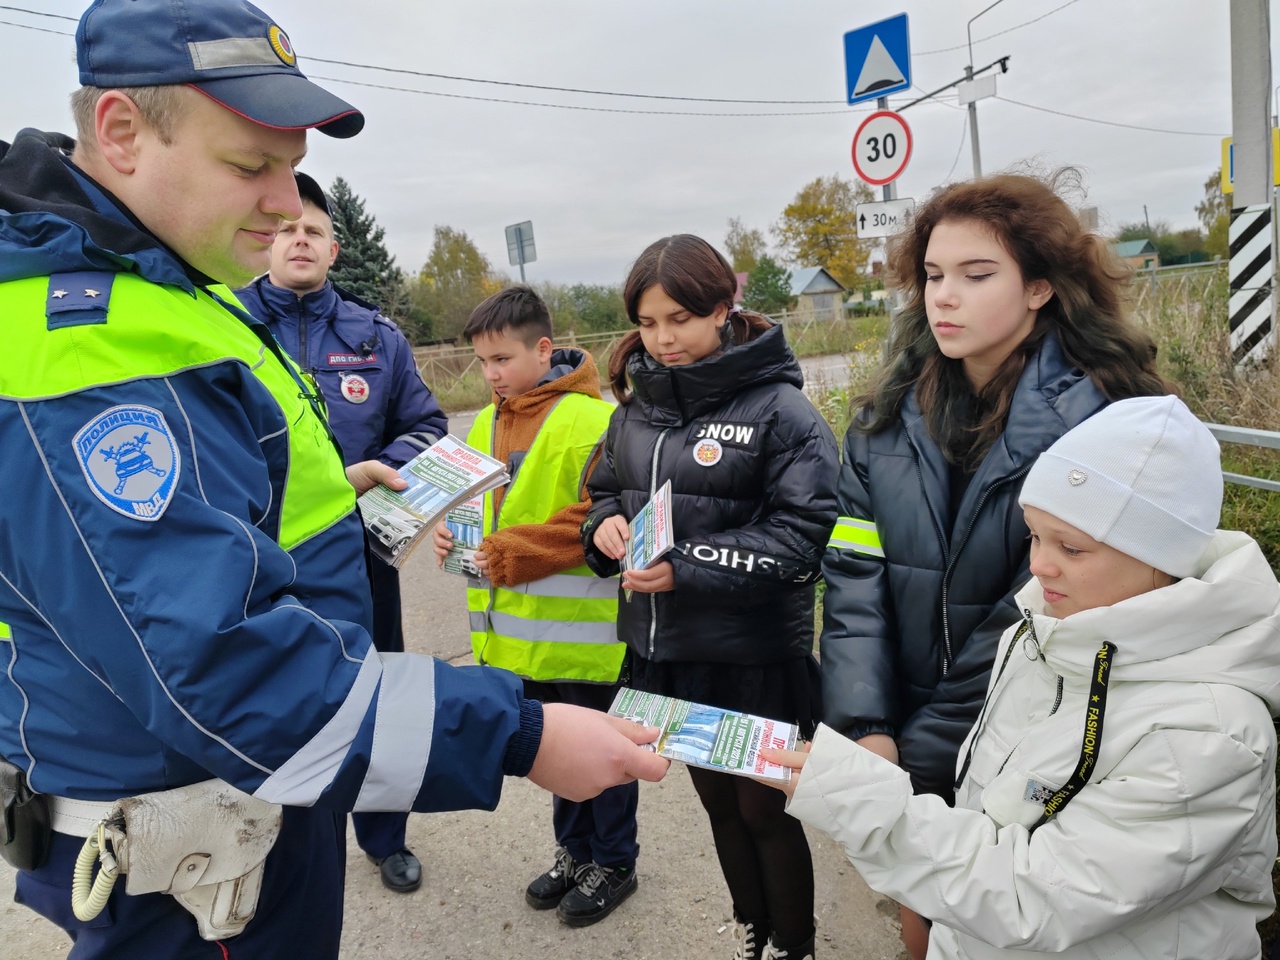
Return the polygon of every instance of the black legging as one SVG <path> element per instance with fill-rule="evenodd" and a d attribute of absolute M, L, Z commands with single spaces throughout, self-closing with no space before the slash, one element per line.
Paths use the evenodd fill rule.
<path fill-rule="evenodd" d="M 786 797 L 781 791 L 748 779 L 689 766 L 690 778 L 709 817 L 719 861 L 738 917 L 773 931 L 775 943 L 789 945 L 803 943 L 814 935 L 814 883 L 811 853 L 801 823 L 784 812 Z"/>

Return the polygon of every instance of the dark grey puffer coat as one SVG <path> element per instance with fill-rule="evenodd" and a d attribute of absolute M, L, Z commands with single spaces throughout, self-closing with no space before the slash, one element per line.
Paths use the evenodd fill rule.
<path fill-rule="evenodd" d="M 840 516 L 874 522 L 884 557 L 832 545 L 822 560 L 826 586 L 821 652 L 825 723 L 851 737 L 887 732 L 897 740 L 901 764 L 910 774 L 916 790 L 953 797 L 956 755 L 982 704 L 998 640 L 1005 627 L 1021 618 L 1012 596 L 1030 577 L 1028 532 L 1017 499 L 1023 478 L 1036 458 L 1060 436 L 1107 404 L 1094 382 L 1066 361 L 1055 337 L 1049 336 L 1027 363 L 1013 399 L 1005 432 L 978 468 L 953 516 L 948 463 L 927 430 L 913 391 L 904 400 L 898 422 L 871 436 L 852 430 L 846 435 L 838 490 Z"/>
<path fill-rule="evenodd" d="M 666 480 L 672 481 L 675 548 L 670 555 L 676 589 L 619 603 L 618 632 L 634 653 L 651 661 L 701 662 L 764 665 L 810 655 L 813 643 L 814 585 L 836 515 L 835 484 L 839 464 L 836 441 L 825 421 L 801 391 L 803 374 L 779 327 L 774 326 L 755 339 L 688 366 L 662 367 L 641 351 L 628 366 L 635 397 L 615 410 L 607 431 L 603 454 L 588 483 L 593 505 L 582 527 L 587 563 L 602 577 L 616 573 L 619 565 L 596 550 L 591 538 L 600 521 L 617 513 L 630 520 Z"/>

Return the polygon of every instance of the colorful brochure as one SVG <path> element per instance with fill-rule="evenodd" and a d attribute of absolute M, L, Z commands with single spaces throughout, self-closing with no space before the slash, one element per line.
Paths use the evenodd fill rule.
<path fill-rule="evenodd" d="M 630 536 L 627 553 L 622 564 L 622 570 L 645 569 L 651 566 L 674 547 L 672 525 L 671 485 L 668 479 L 629 523 Z M 626 601 L 631 601 L 632 590 L 625 590 Z"/>
<path fill-rule="evenodd" d="M 792 769 L 764 760 L 760 755 L 761 748 L 795 749 L 799 729 L 793 724 L 622 687 L 617 694 L 608 713 L 660 728 L 662 732 L 654 745 L 658 755 L 688 764 L 727 773 L 783 782 L 790 782 Z"/>
<path fill-rule="evenodd" d="M 509 481 L 503 463 L 477 451 L 450 435 L 443 438 L 400 468 L 399 473 L 410 484 L 404 491 L 394 491 L 382 484 L 359 496 L 358 503 L 373 553 L 398 570 L 415 547 L 447 513 L 468 500 Z"/>
<path fill-rule="evenodd" d="M 483 537 L 482 515 L 484 499 L 482 495 L 470 499 L 451 510 L 445 516 L 444 521 L 453 538 L 453 546 L 443 562 L 442 570 L 477 581 L 485 580 L 473 559 Z"/>

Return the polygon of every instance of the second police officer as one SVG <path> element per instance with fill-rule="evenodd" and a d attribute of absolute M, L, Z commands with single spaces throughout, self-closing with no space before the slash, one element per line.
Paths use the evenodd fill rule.
<path fill-rule="evenodd" d="M 298 220 L 283 222 L 272 247 L 270 272 L 236 293 L 248 312 L 262 320 L 306 375 L 313 376 L 326 403 L 330 424 L 342 448 L 345 466 L 373 459 L 398 468 L 447 433 L 447 418 L 418 373 L 410 344 L 397 326 L 374 307 L 333 283 L 328 276 L 340 252 L 329 203 L 320 185 L 307 174 L 295 173 L 304 211 Z M 391 890 L 407 893 L 418 889 L 422 879 L 419 859 L 406 847 L 406 812 L 354 813 L 353 822 L 359 847 L 379 866 L 382 883 Z M 379 651 L 396 653 L 404 650 L 398 571 L 370 553 L 367 558 L 373 599 L 374 643 Z"/>

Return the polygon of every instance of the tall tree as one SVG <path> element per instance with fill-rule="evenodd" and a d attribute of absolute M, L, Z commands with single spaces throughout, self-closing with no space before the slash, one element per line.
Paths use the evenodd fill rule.
<path fill-rule="evenodd" d="M 1195 210 L 1206 233 L 1205 250 L 1210 257 L 1228 258 L 1229 253 L 1229 237 L 1230 203 L 1228 197 L 1221 191 L 1221 166 L 1210 174 L 1204 184 L 1204 199 L 1196 205 Z"/>
<path fill-rule="evenodd" d="M 601 332 L 625 329 L 629 324 L 620 288 L 615 286 L 576 284 L 569 288 L 569 294 L 575 306 L 576 312 L 581 322 L 581 332 Z"/>
<path fill-rule="evenodd" d="M 750 309 L 766 314 L 774 314 L 784 312 L 790 308 L 792 301 L 790 286 L 791 272 L 777 263 L 768 255 L 760 257 L 755 269 L 751 272 L 743 294 L 743 304 Z"/>
<path fill-rule="evenodd" d="M 509 282 L 505 276 L 494 272 L 490 263 L 466 233 L 448 226 L 435 226 L 432 249 L 418 276 L 412 295 L 416 307 L 430 320 L 432 330 L 437 337 L 459 337 L 473 307 L 486 297 L 499 290 Z"/>
<path fill-rule="evenodd" d="M 788 261 L 799 266 L 823 266 L 847 288 L 859 287 L 870 252 L 869 246 L 857 239 L 856 210 L 857 203 L 873 201 L 874 196 L 866 183 L 855 183 L 834 175 L 818 178 L 803 187 L 783 212 L 773 231 L 784 251 Z"/>
<path fill-rule="evenodd" d="M 767 249 L 765 238 L 759 228 L 746 228 L 739 217 L 733 217 L 728 220 L 728 229 L 725 239 L 725 246 L 735 272 L 752 272 Z"/>
<path fill-rule="evenodd" d="M 384 230 L 366 210 L 364 201 L 352 191 L 345 179 L 340 176 L 334 180 L 329 192 L 335 237 L 339 245 L 339 256 L 329 276 L 333 281 L 361 298 L 385 307 L 384 301 L 397 299 L 401 275 L 384 243 Z"/>

